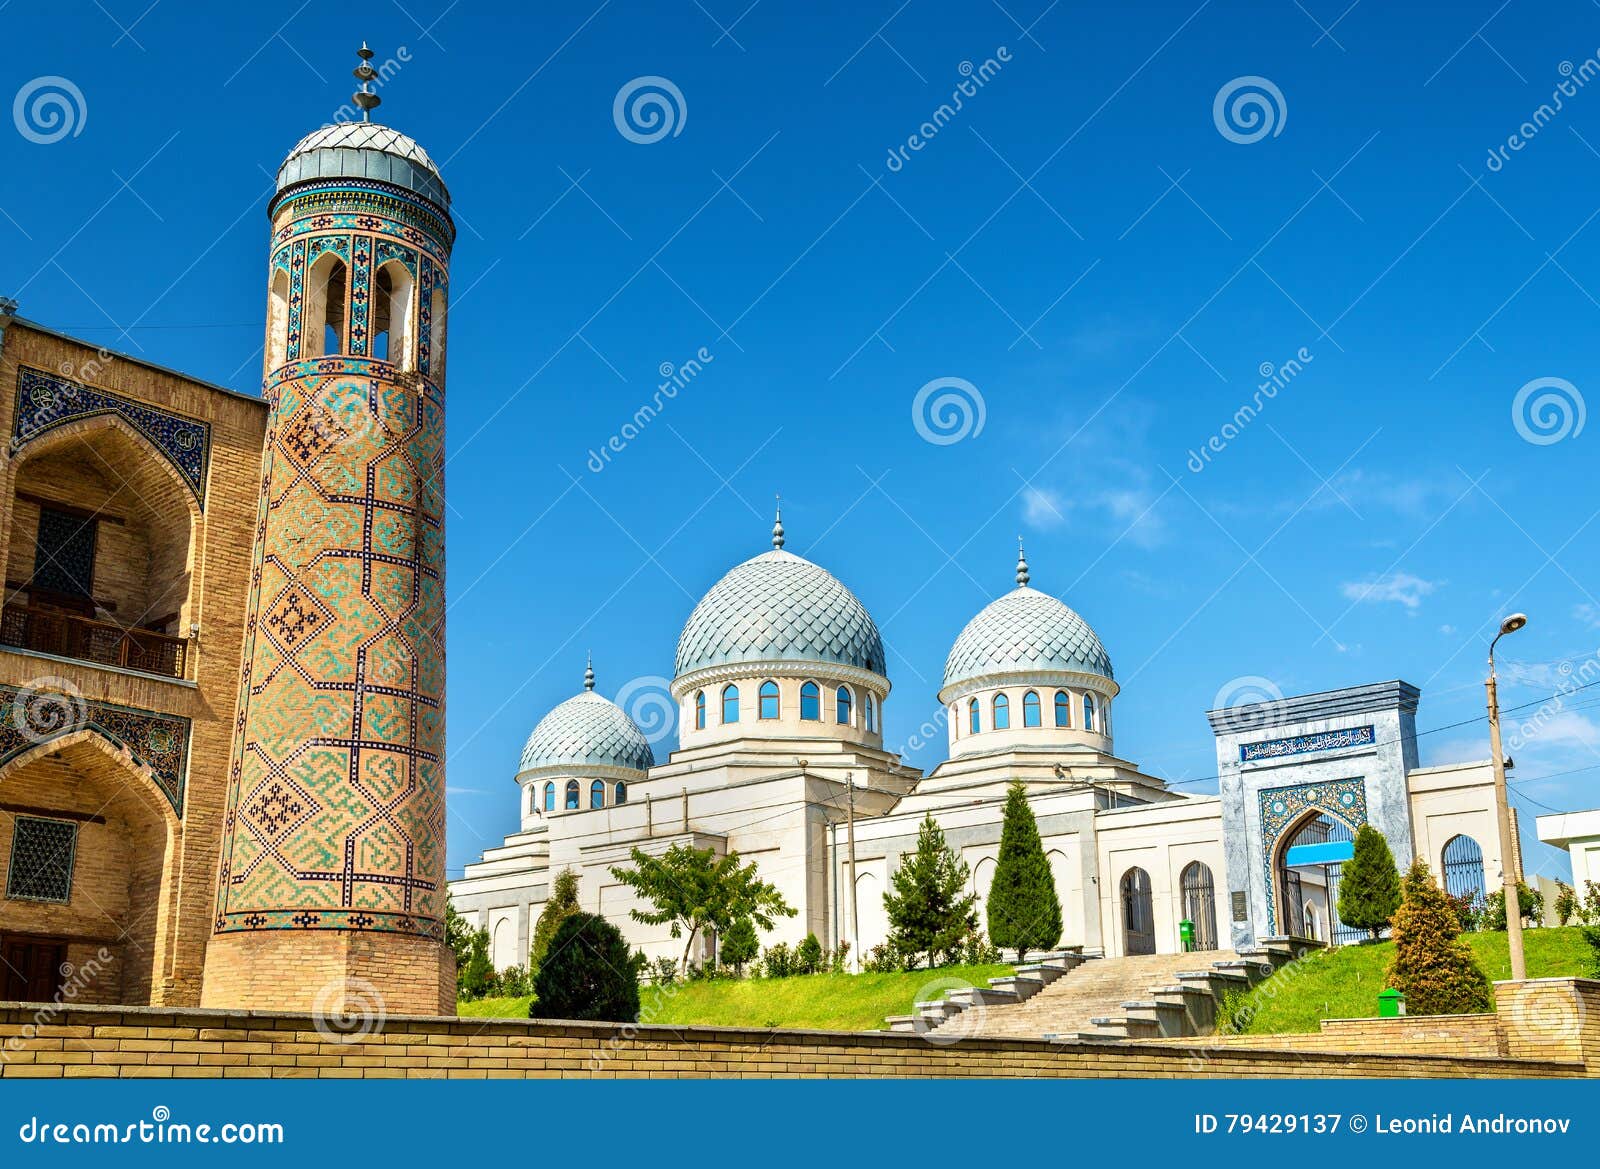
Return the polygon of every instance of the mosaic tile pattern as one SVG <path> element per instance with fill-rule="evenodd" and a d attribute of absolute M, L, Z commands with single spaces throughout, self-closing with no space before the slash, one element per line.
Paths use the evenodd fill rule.
<path fill-rule="evenodd" d="M 247 643 L 225 814 L 215 932 L 364 929 L 441 938 L 444 898 L 444 696 L 443 393 L 433 379 L 355 353 L 291 361 L 272 373 L 264 390 L 271 410 L 247 614 Z M 364 350 L 373 256 L 395 248 L 443 254 L 448 245 L 436 238 L 419 247 L 408 230 L 386 240 L 379 228 L 393 222 L 355 210 L 347 224 L 317 210 L 276 233 L 275 245 L 292 240 L 297 264 L 311 232 L 351 227 L 351 338 Z"/>
<path fill-rule="evenodd" d="M 34 368 L 19 364 L 11 450 L 16 453 L 34 439 L 66 423 L 106 413 L 121 418 L 145 438 L 175 467 L 204 510 L 211 439 L 210 425 Z"/>
<path fill-rule="evenodd" d="M 1093 674 L 1112 679 L 1112 664 L 1099 638 L 1079 614 L 1053 596 L 1024 585 L 991 603 L 969 622 L 957 638 L 947 658 L 943 687 L 992 673 L 1022 670 L 1058 670 Z"/>
<path fill-rule="evenodd" d="M 1276 923 L 1273 863 L 1280 839 L 1287 830 L 1296 825 L 1307 812 L 1321 811 L 1355 830 L 1368 821 L 1368 809 L 1365 780 L 1357 777 L 1261 790 L 1258 794 L 1260 814 L 1263 868 L 1267 898 L 1267 921 Z"/>
<path fill-rule="evenodd" d="M 92 730 L 132 755 L 134 762 L 145 769 L 180 819 L 183 815 L 191 725 L 190 719 L 85 699 L 77 695 L 0 684 L 0 766 L 41 744 L 84 729 Z"/>
<path fill-rule="evenodd" d="M 1240 760 L 1244 762 L 1285 757 L 1307 753 L 1342 749 L 1356 746 L 1371 745 L 1375 742 L 1375 729 L 1373 725 L 1355 727 L 1263 741 L 1240 744 Z"/>
<path fill-rule="evenodd" d="M 734 567 L 701 598 L 684 627 L 677 646 L 676 671 L 678 677 L 702 667 L 757 660 L 811 661 L 849 665 L 884 674 L 884 651 L 879 630 L 858 598 L 830 572 L 798 556 L 780 549 L 762 554 Z"/>

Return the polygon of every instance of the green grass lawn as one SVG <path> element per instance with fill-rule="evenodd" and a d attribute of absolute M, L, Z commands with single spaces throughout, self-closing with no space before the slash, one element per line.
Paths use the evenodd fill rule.
<path fill-rule="evenodd" d="M 851 1030 L 881 1030 L 888 1015 L 912 1013 L 912 1002 L 940 998 L 954 985 L 986 985 L 987 979 L 1013 973 L 1007 965 L 981 965 L 881 974 L 821 974 L 772 979 L 718 980 L 691 983 L 670 988 L 641 987 L 641 1023 Z M 527 1017 L 528 998 L 498 998 L 459 1003 L 458 1010 L 463 1017 Z"/>
<path fill-rule="evenodd" d="M 1378 1012 L 1377 996 L 1384 987 L 1384 973 L 1395 951 L 1392 941 L 1372 945 L 1346 946 L 1311 957 L 1291 973 L 1284 972 L 1250 991 L 1246 1003 L 1255 1013 L 1246 1030 L 1253 1034 L 1317 1031 L 1321 1019 L 1375 1017 Z M 1543 928 L 1524 931 L 1525 949 L 1529 977 L 1585 976 L 1591 951 L 1576 928 Z M 1510 978 L 1506 935 L 1502 932 L 1473 932 L 1462 935 L 1491 981 Z"/>

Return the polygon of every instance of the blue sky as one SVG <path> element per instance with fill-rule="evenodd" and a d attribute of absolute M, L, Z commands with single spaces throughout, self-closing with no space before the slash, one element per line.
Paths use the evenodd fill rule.
<path fill-rule="evenodd" d="M 1229 695 L 1288 694 L 1400 676 L 1423 687 L 1424 761 L 1487 757 L 1482 705 L 1483 649 L 1504 611 L 1533 618 L 1502 650 L 1505 705 L 1531 703 L 1600 673 L 1595 461 L 1600 424 L 1582 428 L 1600 313 L 1600 10 L 1590 3 L 1193 3 L 1081 7 L 1036 0 L 792 4 L 723 0 L 555 5 L 487 13 L 468 3 L 209 7 L 161 0 L 7 7 L 6 95 L 54 74 L 77 87 L 74 134 L 0 134 L 0 292 L 19 296 L 23 316 L 251 393 L 258 388 L 270 176 L 296 139 L 337 115 L 361 38 L 395 65 L 378 118 L 415 136 L 443 167 L 458 213 L 449 397 L 450 864 L 453 872 L 517 823 L 511 778 L 521 741 L 545 710 L 577 689 L 591 648 L 602 689 L 648 707 L 693 602 L 729 565 L 766 548 L 774 493 L 782 492 L 790 548 L 831 568 L 865 600 L 890 646 L 886 741 L 903 744 L 930 715 L 948 645 L 975 610 L 1010 586 L 1017 534 L 1026 535 L 1035 582 L 1081 611 L 1106 642 L 1119 678 L 1118 753 L 1194 791 L 1212 790 L 1215 756 L 1203 711 Z M 1600 804 L 1600 711 L 1584 691 L 1551 706 L 1513 753 L 1530 868 L 1562 872 L 1560 856 L 1531 841 L 1534 813 Z M 642 76 L 672 82 L 673 133 L 619 132 L 616 96 Z M 588 464 L 675 368 L 704 351 L 701 372 L 596 472 Z M 981 414 L 956 442 L 913 416 L 919 389 L 945 378 Z M 1239 79 L 1265 102 L 1263 122 L 1229 121 L 1226 94 Z M 971 69 L 961 109 L 922 134 Z"/>

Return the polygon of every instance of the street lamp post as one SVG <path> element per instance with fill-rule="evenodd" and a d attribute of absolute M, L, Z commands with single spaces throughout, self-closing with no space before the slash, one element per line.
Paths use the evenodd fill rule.
<path fill-rule="evenodd" d="M 1504 904 L 1512 980 L 1521 981 L 1527 978 L 1522 933 L 1521 913 L 1517 874 L 1514 866 L 1513 835 L 1501 738 L 1494 658 L 1495 645 L 1501 637 L 1519 630 L 1527 624 L 1527 615 L 1515 612 L 1503 620 L 1489 648 L 1486 688 L 1488 717 L 1499 831 Z"/>

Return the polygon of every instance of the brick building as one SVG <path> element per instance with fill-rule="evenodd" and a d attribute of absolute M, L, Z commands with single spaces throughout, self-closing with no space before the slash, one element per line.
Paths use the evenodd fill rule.
<path fill-rule="evenodd" d="M 262 398 L 247 396 L 59 334 L 17 316 L 12 303 L 0 315 L 0 542 L 6 580 L 0 622 L 0 854 L 7 871 L 0 911 L 0 1000 L 338 1010 L 378 992 L 391 1012 L 454 1010 L 454 964 L 444 943 L 443 366 L 451 224 L 448 189 L 426 153 L 409 137 L 367 120 L 318 129 L 288 154 L 267 211 L 271 227 Z M 365 114 L 378 103 L 365 48 L 356 101 Z"/>

